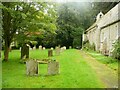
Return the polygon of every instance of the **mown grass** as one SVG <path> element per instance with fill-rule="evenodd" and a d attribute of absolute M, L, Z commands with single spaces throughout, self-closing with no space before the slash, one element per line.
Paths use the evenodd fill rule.
<path fill-rule="evenodd" d="M 102 63 L 105 64 L 110 68 L 114 70 L 118 71 L 118 63 L 120 63 L 119 60 L 115 59 L 111 57 L 105 56 L 100 53 L 93 51 L 87 51 L 88 55 L 89 54 L 97 60 Z"/>
<path fill-rule="evenodd" d="M 20 59 L 20 51 L 18 50 L 14 50 L 11 52 L 10 53 L 9 61 L 7 62 L 3 62 L 2 65 L 2 87 L 5 88 L 104 88 L 104 86 L 97 77 L 96 74 L 91 68 L 85 61 L 82 57 L 77 50 L 73 49 L 69 50 L 67 50 L 63 52 L 58 56 L 54 56 L 50 58 L 53 59 L 55 59 L 60 62 L 60 73 L 59 75 L 51 76 L 46 76 L 47 72 L 47 64 L 39 64 L 39 75 L 37 76 L 26 76 L 26 68 L 25 64 L 23 64 L 19 63 Z M 31 50 L 30 53 L 30 58 L 34 58 L 39 59 L 48 58 L 47 54 L 47 50 L 39 51 L 41 50 Z"/>

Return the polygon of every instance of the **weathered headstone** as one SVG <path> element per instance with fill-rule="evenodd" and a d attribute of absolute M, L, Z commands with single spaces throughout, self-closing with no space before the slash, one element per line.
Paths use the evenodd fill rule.
<path fill-rule="evenodd" d="M 30 50 L 32 50 L 31 46 L 29 49 Z"/>
<path fill-rule="evenodd" d="M 59 62 L 54 61 L 50 61 L 48 64 L 48 75 L 54 75 L 59 74 Z"/>
<path fill-rule="evenodd" d="M 64 50 L 62 46 L 60 52 L 63 52 Z"/>
<path fill-rule="evenodd" d="M 61 51 L 62 53 L 65 49 L 66 51 L 66 46 L 62 46 L 64 47 L 61 47 Z"/>
<path fill-rule="evenodd" d="M 72 49 L 72 46 L 69 46 L 69 49 Z"/>
<path fill-rule="evenodd" d="M 55 48 L 55 53 L 56 55 L 60 55 L 60 48 L 58 47 Z"/>
<path fill-rule="evenodd" d="M 45 50 L 45 47 L 43 47 L 43 50 Z"/>
<path fill-rule="evenodd" d="M 21 47 L 19 49 L 21 52 Z"/>
<path fill-rule="evenodd" d="M 48 50 L 48 57 L 54 56 L 53 55 L 53 50 Z"/>
<path fill-rule="evenodd" d="M 21 48 L 21 59 L 25 58 L 23 59 L 28 58 L 29 58 L 29 45 L 28 47 L 25 43 Z"/>
<path fill-rule="evenodd" d="M 36 47 L 34 45 L 33 50 L 36 50 Z"/>
<path fill-rule="evenodd" d="M 31 76 L 39 74 L 38 73 L 38 62 L 35 60 L 28 60 L 26 63 L 26 74 Z"/>
<path fill-rule="evenodd" d="M 51 47 L 51 51 L 52 50 L 55 48 Z"/>
<path fill-rule="evenodd" d="M 42 46 L 40 44 L 39 49 L 40 50 L 42 50 Z"/>
<path fill-rule="evenodd" d="M 66 50 L 66 46 L 64 46 L 63 49 Z"/>

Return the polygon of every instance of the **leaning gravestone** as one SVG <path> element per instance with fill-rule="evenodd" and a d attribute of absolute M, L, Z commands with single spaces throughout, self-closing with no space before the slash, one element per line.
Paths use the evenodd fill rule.
<path fill-rule="evenodd" d="M 38 62 L 35 60 L 28 60 L 26 63 L 26 74 L 31 76 L 39 74 L 38 73 Z"/>
<path fill-rule="evenodd" d="M 49 63 L 48 61 L 48 75 L 54 75 L 59 74 L 59 62 L 54 61 L 50 61 Z"/>
<path fill-rule="evenodd" d="M 21 59 L 25 58 L 23 59 L 28 58 L 29 58 L 29 45 L 28 47 L 25 43 L 21 48 Z"/>
<path fill-rule="evenodd" d="M 53 55 L 53 50 L 48 50 L 48 57 L 54 56 Z"/>

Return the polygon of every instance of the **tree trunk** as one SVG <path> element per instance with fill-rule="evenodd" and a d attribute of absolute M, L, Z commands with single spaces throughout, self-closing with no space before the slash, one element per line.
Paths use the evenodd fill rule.
<path fill-rule="evenodd" d="M 9 52 L 9 48 L 7 47 L 6 46 L 4 53 L 4 61 L 8 61 Z"/>
<path fill-rule="evenodd" d="M 6 9 L 2 9 L 3 25 L 3 38 L 5 42 L 4 53 L 4 61 L 8 61 L 9 54 L 10 46 L 12 40 L 11 35 L 12 37 L 11 31 L 12 27 L 11 24 L 11 20 L 12 18 L 10 12 L 9 13 Z M 10 3 L 5 2 L 1 3 L 8 8 L 10 7 Z"/>
<path fill-rule="evenodd" d="M 4 55 L 4 61 L 8 61 L 9 54 L 10 46 L 6 43 L 8 42 L 5 42 Z"/>

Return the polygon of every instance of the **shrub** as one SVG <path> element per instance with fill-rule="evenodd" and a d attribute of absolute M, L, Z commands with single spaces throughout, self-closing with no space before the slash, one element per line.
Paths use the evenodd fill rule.
<path fill-rule="evenodd" d="M 120 60 L 120 37 L 115 43 L 113 53 L 112 51 L 112 56 L 117 59 Z"/>
<path fill-rule="evenodd" d="M 73 41 L 73 47 L 77 49 L 81 49 L 82 45 L 82 43 L 80 39 L 79 38 L 75 38 Z"/>
<path fill-rule="evenodd" d="M 92 46 L 89 41 L 89 40 L 85 41 L 83 43 L 83 49 L 88 50 L 94 50 L 95 52 L 95 44 L 93 42 Z"/>

